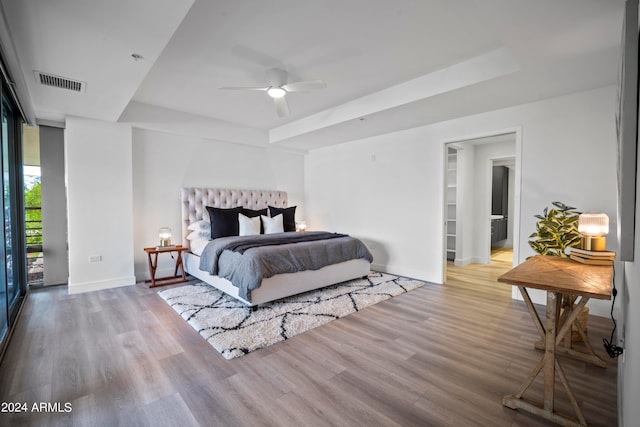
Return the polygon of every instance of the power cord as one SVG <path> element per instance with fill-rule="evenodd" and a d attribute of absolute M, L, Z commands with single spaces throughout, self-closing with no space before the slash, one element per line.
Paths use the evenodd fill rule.
<path fill-rule="evenodd" d="M 615 358 L 622 355 L 624 349 L 621 347 L 613 344 L 613 340 L 617 325 L 616 321 L 613 315 L 616 296 L 617 296 L 617 290 L 615 286 L 615 268 L 614 270 L 612 296 L 611 314 L 611 318 L 613 322 L 614 326 L 611 335 L 610 340 L 603 338 L 604 347 L 611 358 Z"/>

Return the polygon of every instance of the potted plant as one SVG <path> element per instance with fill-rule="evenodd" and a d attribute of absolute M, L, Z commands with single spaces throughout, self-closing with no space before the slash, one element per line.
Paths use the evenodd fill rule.
<path fill-rule="evenodd" d="M 568 206 L 561 202 L 552 202 L 554 208 L 550 209 L 546 207 L 541 215 L 535 215 L 539 220 L 536 225 L 536 231 L 529 236 L 530 239 L 535 239 L 529 241 L 530 246 L 539 254 L 563 257 L 569 257 L 565 252 L 565 248 L 579 246 L 580 242 L 580 234 L 578 231 L 578 219 L 581 212 L 577 212 L 574 207 Z"/>
<path fill-rule="evenodd" d="M 541 215 L 535 215 L 539 220 L 536 225 L 536 232 L 532 233 L 529 238 L 536 238 L 529 241 L 530 246 L 539 254 L 563 257 L 568 257 L 564 250 L 569 247 L 576 247 L 580 245 L 580 234 L 578 230 L 578 219 L 581 212 L 577 212 L 574 207 L 568 206 L 561 202 L 551 202 L 555 208 L 549 209 L 546 207 Z M 580 323 L 585 331 L 587 330 L 588 307 L 584 307 L 578 316 L 576 321 Z M 575 325 L 571 326 L 571 341 L 583 341 Z"/>

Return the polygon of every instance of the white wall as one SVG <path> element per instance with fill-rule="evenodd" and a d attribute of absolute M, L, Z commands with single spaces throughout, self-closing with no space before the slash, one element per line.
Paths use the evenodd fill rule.
<path fill-rule="evenodd" d="M 254 147 L 195 137 L 183 136 L 149 130 L 133 129 L 133 170 L 135 273 L 139 281 L 149 278 L 146 255 L 142 248 L 158 245 L 158 229 L 166 225 L 172 229 L 175 243 L 181 241 L 180 203 L 179 192 L 181 187 L 218 187 L 256 189 L 274 189 L 288 191 L 289 206 L 297 206 L 296 219 L 304 219 L 305 214 L 304 197 L 304 154 L 283 149 Z M 160 256 L 158 260 L 158 277 L 173 274 L 172 258 Z"/>
<path fill-rule="evenodd" d="M 456 253 L 455 265 L 464 265 L 476 261 L 474 257 L 474 230 L 473 226 L 476 214 L 475 201 L 475 146 L 469 143 L 455 144 L 454 145 L 460 146 L 461 150 L 458 151 L 462 160 L 459 164 L 460 170 L 460 177 L 459 184 L 457 189 L 460 193 L 460 200 L 458 213 L 460 229 L 460 251 Z"/>
<path fill-rule="evenodd" d="M 436 281 L 440 280 L 444 259 L 443 235 L 444 165 L 444 149 L 442 145 L 425 143 L 425 129 L 412 129 L 405 131 L 313 151 L 306 156 L 305 169 L 307 224 L 308 228 L 348 233 L 363 240 L 374 256 L 373 268 Z"/>
<path fill-rule="evenodd" d="M 65 157 L 67 193 L 69 258 L 69 292 L 72 293 L 135 284 L 133 265 L 133 210 L 132 187 L 132 131 L 130 126 L 74 117 L 69 117 L 66 122 L 65 139 Z M 90 262 L 90 256 L 102 257 L 100 262 Z"/>
<path fill-rule="evenodd" d="M 635 262 L 624 262 L 624 284 L 618 297 L 618 304 L 622 304 L 624 315 L 623 321 L 619 323 L 618 337 L 624 337 L 624 352 L 623 357 L 619 358 L 619 367 L 618 376 L 620 395 L 619 399 L 621 415 L 620 425 L 626 427 L 636 427 L 640 418 L 640 405 L 637 404 L 640 393 L 640 340 L 640 200 L 640 175 L 636 174 L 636 211 L 635 222 L 636 226 L 635 239 Z M 638 156 L 638 165 L 640 165 L 640 150 Z"/>
<path fill-rule="evenodd" d="M 347 232 L 363 239 L 374 255 L 374 268 L 440 283 L 443 279 L 443 237 L 444 143 L 496 134 L 521 129 L 522 153 L 515 153 L 521 157 L 521 198 L 514 203 L 520 206 L 519 243 L 514 249 L 517 263 L 534 254 L 527 242 L 527 237 L 535 228 L 535 215 L 553 201 L 560 200 L 586 210 L 604 211 L 612 220 L 611 229 L 615 230 L 616 192 L 615 87 L 609 86 L 599 89 L 374 137 L 313 151 L 306 156 L 305 170 L 307 219 L 311 227 Z M 610 309 L 610 302 L 591 300 L 591 313 L 606 316 Z M 617 250 L 616 237 L 610 235 L 608 249 Z M 537 301 L 544 301 L 542 293 L 531 296 Z M 588 175 L 584 171 L 598 171 L 597 175 Z"/>

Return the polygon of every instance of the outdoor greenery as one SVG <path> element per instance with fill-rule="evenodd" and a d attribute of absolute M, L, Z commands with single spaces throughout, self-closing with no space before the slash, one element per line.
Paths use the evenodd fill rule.
<path fill-rule="evenodd" d="M 580 242 L 580 235 L 578 231 L 578 220 L 580 212 L 575 211 L 576 208 L 568 206 L 563 203 L 557 201 L 552 203 L 555 208 L 550 209 L 546 207 L 541 215 L 535 215 L 539 220 L 536 225 L 536 231 L 529 236 L 530 239 L 535 238 L 529 241 L 530 246 L 539 254 L 563 257 L 569 257 L 565 252 L 565 248 L 579 246 Z"/>
<path fill-rule="evenodd" d="M 42 245 L 42 213 L 40 208 L 41 206 L 41 184 L 39 179 L 36 179 L 34 183 L 30 188 L 25 186 L 24 198 L 25 208 L 26 241 L 28 246 L 37 245 Z"/>
<path fill-rule="evenodd" d="M 24 200 L 25 206 L 30 207 L 40 207 L 41 199 L 41 183 L 39 178 L 35 178 L 33 185 L 29 189 L 27 185 L 25 185 Z"/>

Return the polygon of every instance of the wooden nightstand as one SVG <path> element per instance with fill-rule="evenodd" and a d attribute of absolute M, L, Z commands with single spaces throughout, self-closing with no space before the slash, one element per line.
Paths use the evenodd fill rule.
<path fill-rule="evenodd" d="M 159 286 L 179 283 L 187 281 L 182 258 L 182 253 L 188 251 L 188 248 L 179 245 L 173 247 L 165 248 L 149 247 L 144 249 L 148 256 L 149 271 L 151 279 L 144 282 L 147 283 L 151 283 L 150 287 L 154 287 Z M 174 275 L 159 278 L 155 278 L 157 267 L 158 254 L 165 253 L 173 254 L 171 253 L 176 252 Z M 178 274 L 178 270 L 181 270 L 181 274 Z"/>

